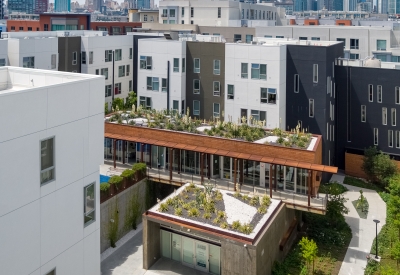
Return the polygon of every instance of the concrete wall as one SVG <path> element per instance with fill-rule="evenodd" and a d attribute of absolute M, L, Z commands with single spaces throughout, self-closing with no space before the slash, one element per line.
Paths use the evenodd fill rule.
<path fill-rule="evenodd" d="M 146 188 L 146 178 L 134 185 L 101 204 L 100 211 L 101 211 L 100 224 L 100 231 L 101 241 L 100 247 L 101 253 L 110 247 L 110 241 L 108 237 L 110 219 L 115 219 L 113 215 L 116 207 L 117 208 L 119 217 L 118 232 L 118 240 L 122 237 L 132 229 L 131 225 L 126 224 L 126 214 L 131 198 L 137 194 L 140 205 L 142 210 L 138 217 L 137 224 L 141 223 L 142 215 L 141 215 L 145 208 Z"/>
<path fill-rule="evenodd" d="M 5 64 L 7 67 L 8 61 L 8 56 L 7 58 L 8 50 L 8 41 L 3 39 L 1 39 L 0 42 L 0 60 L 3 59 L 5 60 Z"/>
<path fill-rule="evenodd" d="M 199 26 L 199 32 L 200 34 L 204 34 L 208 33 L 210 35 L 218 34 L 225 38 L 226 42 L 231 43 L 235 42 L 234 40 L 235 34 L 240 34 L 241 36 L 241 41 L 246 41 L 246 35 L 251 35 L 255 38 L 255 28 L 249 27 L 229 27 L 207 26 Z"/>
<path fill-rule="evenodd" d="M 160 224 L 155 222 L 149 221 L 145 215 L 143 215 L 143 240 L 147 240 L 143 242 L 143 268 L 148 269 L 159 259 L 161 255 L 160 248 Z"/>

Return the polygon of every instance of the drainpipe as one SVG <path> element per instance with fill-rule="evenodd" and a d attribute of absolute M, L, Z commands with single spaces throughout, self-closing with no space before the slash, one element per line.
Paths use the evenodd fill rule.
<path fill-rule="evenodd" d="M 170 109 L 170 89 L 169 85 L 170 75 L 170 61 L 167 61 L 167 111 L 171 110 Z"/>
<path fill-rule="evenodd" d="M 112 54 L 112 103 L 114 100 L 115 90 L 114 75 L 114 68 L 115 64 L 114 53 L 115 52 L 113 49 Z"/>

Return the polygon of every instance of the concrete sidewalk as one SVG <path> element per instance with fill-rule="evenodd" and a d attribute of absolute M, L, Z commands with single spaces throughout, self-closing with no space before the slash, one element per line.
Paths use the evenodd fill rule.
<path fill-rule="evenodd" d="M 377 192 L 373 190 L 356 187 L 343 184 L 344 175 L 333 175 L 331 181 L 336 181 L 341 183 L 350 190 L 343 195 L 349 200 L 345 204 L 349 209 L 349 213 L 345 217 L 346 221 L 351 228 L 353 235 L 340 270 L 338 275 L 364 275 L 364 270 L 367 264 L 367 260 L 366 256 L 369 255 L 372 244 L 376 234 L 376 226 L 373 220 L 376 219 L 380 220 L 378 227 L 378 233 L 379 233 L 386 220 L 386 205 Z M 359 190 L 363 190 L 365 196 L 369 204 L 369 210 L 367 219 L 361 219 L 352 203 L 354 201 L 358 199 L 360 195 Z"/>

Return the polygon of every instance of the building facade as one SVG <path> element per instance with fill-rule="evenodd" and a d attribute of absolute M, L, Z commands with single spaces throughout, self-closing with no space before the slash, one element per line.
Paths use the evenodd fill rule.
<path fill-rule="evenodd" d="M 0 40 L 0 67 L 4 66 L 8 66 L 8 41 L 1 39 Z"/>
<path fill-rule="evenodd" d="M 0 152 L 3 157 L 2 162 L 1 182 L 8 182 L 13 184 L 2 184 L 3 191 L 0 195 L 0 243 L 0 255 L 8 255 L 0 259 L 3 274 L 76 274 L 95 275 L 100 274 L 100 212 L 99 165 L 103 162 L 102 149 L 104 126 L 103 96 L 97 92 L 104 84 L 104 80 L 100 77 L 26 68 L 2 67 L 0 71 L 0 118 L 3 130 L 0 134 Z M 22 154 L 27 163 L 23 166 L 26 173 L 21 173 L 19 167 L 14 164 Z M 16 110 L 32 110 L 33 105 L 35 111 L 21 112 Z M 18 264 L 23 257 L 25 264 Z"/>
<path fill-rule="evenodd" d="M 55 12 L 70 12 L 71 10 L 71 4 L 70 0 L 55 0 L 54 9 Z"/>
<path fill-rule="evenodd" d="M 14 12 L 21 13 L 34 14 L 35 12 L 35 5 L 34 0 L 8 0 L 7 7 L 9 11 L 9 13 Z"/>

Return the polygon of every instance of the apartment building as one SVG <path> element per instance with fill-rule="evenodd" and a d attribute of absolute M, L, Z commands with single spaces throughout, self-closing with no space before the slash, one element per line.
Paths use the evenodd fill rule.
<path fill-rule="evenodd" d="M 0 264 L 3 274 L 27 274 L 44 275 L 65 274 L 96 275 L 100 274 L 100 211 L 99 166 L 103 160 L 102 152 L 104 127 L 103 95 L 97 92 L 105 84 L 102 77 L 26 68 L 8 67 L 0 67 L 0 74 L 0 136 L 1 168 L 0 179 L 2 191 L 0 195 Z M 22 156 L 24 160 L 23 173 L 19 164 Z"/>
<path fill-rule="evenodd" d="M 0 67 L 3 66 L 7 66 L 8 64 L 8 42 L 5 40 L 0 39 Z"/>

